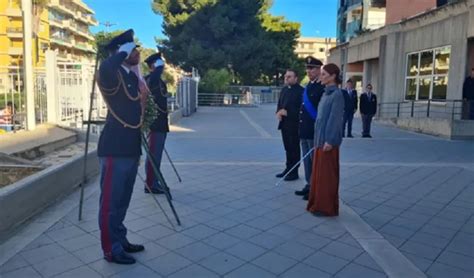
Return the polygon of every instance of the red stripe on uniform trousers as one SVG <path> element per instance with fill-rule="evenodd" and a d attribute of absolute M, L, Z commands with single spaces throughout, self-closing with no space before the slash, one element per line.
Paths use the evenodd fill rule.
<path fill-rule="evenodd" d="M 146 179 L 147 185 L 152 189 L 155 176 L 154 178 L 154 173 L 153 168 L 151 162 L 151 158 L 149 157 L 147 161 L 147 166 L 146 164 L 147 170 L 147 175 Z M 151 132 L 150 131 L 148 141 L 150 145 L 149 144 L 150 152 L 150 156 L 154 154 L 155 148 L 155 133 Z"/>
<path fill-rule="evenodd" d="M 101 216 L 100 214 L 102 226 L 101 233 L 101 239 L 102 249 L 104 250 L 105 256 L 111 256 L 112 249 L 112 245 L 110 237 L 110 227 L 109 225 L 110 221 L 109 217 L 111 197 L 112 197 L 112 191 L 113 159 L 107 156 L 105 166 L 105 175 L 103 187 L 103 198 L 101 212 Z"/>

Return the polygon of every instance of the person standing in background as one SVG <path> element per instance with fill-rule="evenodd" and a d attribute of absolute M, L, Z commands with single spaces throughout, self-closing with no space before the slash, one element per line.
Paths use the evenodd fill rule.
<path fill-rule="evenodd" d="M 347 125 L 347 137 L 349 138 L 353 138 L 352 131 L 352 126 L 354 115 L 354 114 L 357 110 L 358 106 L 358 98 L 357 91 L 354 89 L 353 82 L 350 78 L 346 83 L 346 89 L 342 91 L 344 95 L 345 101 L 344 123 L 343 126 L 343 137 L 345 137 L 346 132 L 345 134 L 346 127 Z"/>
<path fill-rule="evenodd" d="M 362 135 L 363 138 L 372 138 L 371 133 L 371 126 L 372 120 L 377 111 L 377 99 L 376 95 L 372 92 L 373 88 L 371 84 L 367 84 L 366 89 L 367 91 L 361 95 L 360 100 L 360 110 L 362 121 L 363 128 Z"/>

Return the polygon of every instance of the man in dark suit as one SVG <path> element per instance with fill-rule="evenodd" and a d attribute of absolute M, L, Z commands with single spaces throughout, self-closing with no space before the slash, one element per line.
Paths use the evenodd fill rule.
<path fill-rule="evenodd" d="M 314 146 L 314 128 L 318 105 L 324 92 L 324 85 L 320 84 L 319 77 L 321 72 L 321 68 L 323 64 L 321 61 L 311 56 L 305 57 L 306 65 L 306 71 L 309 81 L 303 92 L 303 99 L 300 110 L 300 138 L 302 153 L 304 155 L 308 153 Z M 295 194 L 299 196 L 303 196 L 303 200 L 308 200 L 308 197 L 311 179 L 312 169 L 312 153 L 304 159 L 304 167 L 306 184 L 302 190 L 295 191 Z"/>
<path fill-rule="evenodd" d="M 463 86 L 463 99 L 465 103 L 465 105 L 469 108 L 466 110 L 469 110 L 468 115 L 466 118 L 473 120 L 474 120 L 474 67 L 473 69 L 472 67 L 470 76 L 465 79 Z"/>
<path fill-rule="evenodd" d="M 281 130 L 286 156 L 286 167 L 284 171 L 276 175 L 276 177 L 280 178 L 286 175 L 300 159 L 299 130 L 299 114 L 304 88 L 298 84 L 298 78 L 296 72 L 290 69 L 285 72 L 285 86 L 282 90 L 279 99 L 277 107 L 276 116 L 279 122 L 278 129 Z M 290 181 L 298 179 L 298 166 L 285 177 L 285 181 Z"/>
<path fill-rule="evenodd" d="M 158 110 L 158 117 L 150 127 L 150 131 L 148 137 L 149 148 L 157 164 L 157 168 L 160 168 L 163 152 L 167 135 L 169 131 L 168 116 L 168 105 L 167 100 L 168 94 L 166 86 L 161 77 L 165 66 L 160 53 L 156 53 L 149 56 L 145 61 L 151 71 L 145 78 L 149 89 L 152 94 Z M 152 165 L 149 157 L 147 157 L 145 169 L 146 171 L 146 182 L 148 186 L 144 188 L 145 193 L 162 194 L 164 191 L 153 171 Z M 151 192 L 147 189 L 150 188 Z"/>
<path fill-rule="evenodd" d="M 343 90 L 342 89 L 345 100 L 344 118 L 343 131 L 343 137 L 345 137 L 345 130 L 347 125 L 347 137 L 352 138 L 353 138 L 352 131 L 352 126 L 354 115 L 354 114 L 357 110 L 358 106 L 358 99 L 357 92 L 354 88 L 353 86 L 353 82 L 350 78 L 346 83 L 346 88 L 347 89 Z"/>
<path fill-rule="evenodd" d="M 377 111 L 377 97 L 372 91 L 373 88 L 371 84 L 369 84 L 365 87 L 367 91 L 362 94 L 360 98 L 360 110 L 362 121 L 363 126 L 362 137 L 365 138 L 371 138 L 371 123 L 373 118 Z"/>
<path fill-rule="evenodd" d="M 135 264 L 135 260 L 129 253 L 144 251 L 144 246 L 130 243 L 127 239 L 127 230 L 123 223 L 129 206 L 138 169 L 141 152 L 142 107 L 147 96 L 147 91 L 140 92 L 139 87 L 140 77 L 133 71 L 140 63 L 140 54 L 133 39 L 134 33 L 131 29 L 110 40 L 112 41 L 106 46 L 111 55 L 101 63 L 99 70 L 98 84 L 104 100 L 107 104 L 108 112 L 105 125 L 101 133 L 98 144 L 98 152 L 101 174 L 100 183 L 101 189 L 99 215 L 100 238 L 104 257 L 107 261 L 119 264 Z"/>

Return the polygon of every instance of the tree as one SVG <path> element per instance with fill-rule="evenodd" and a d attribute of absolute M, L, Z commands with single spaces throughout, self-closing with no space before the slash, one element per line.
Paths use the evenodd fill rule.
<path fill-rule="evenodd" d="M 289 68 L 294 69 L 301 77 L 304 73 L 304 64 L 302 60 L 299 60 L 294 51 L 297 43 L 296 39 L 300 36 L 300 24 L 292 22 L 285 21 L 285 18 L 280 16 L 273 16 L 266 12 L 262 17 L 263 25 L 266 30 L 267 41 L 271 42 L 272 52 L 274 56 L 273 62 L 264 68 L 264 75 L 270 77 L 275 76 L 274 80 L 277 86 L 280 81 L 279 76 L 283 76 L 284 72 Z"/>
<path fill-rule="evenodd" d="M 211 69 L 232 68 L 235 78 L 245 83 L 254 83 L 259 79 L 263 80 L 262 76 L 272 77 L 275 73 L 275 68 L 287 68 L 296 57 L 292 54 L 299 25 L 285 22 L 282 18 L 273 18 L 266 14 L 273 1 L 267 0 L 154 0 L 152 5 L 154 12 L 161 14 L 164 18 L 163 30 L 167 38 L 158 42 L 163 45 L 163 52 L 166 58 L 186 70 L 196 67 L 200 72 L 207 72 Z"/>
<path fill-rule="evenodd" d="M 232 77 L 228 70 L 224 68 L 216 70 L 211 68 L 208 72 L 206 72 L 202 80 L 199 85 L 202 92 L 207 93 L 212 93 L 223 94 L 227 89 L 230 83 Z"/>

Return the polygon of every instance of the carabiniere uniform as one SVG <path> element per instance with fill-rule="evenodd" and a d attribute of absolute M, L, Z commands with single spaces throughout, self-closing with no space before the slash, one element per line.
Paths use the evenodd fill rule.
<path fill-rule="evenodd" d="M 101 188 L 99 220 L 101 243 L 105 259 L 110 262 L 123 263 L 134 263 L 133 258 L 127 256 L 124 252 L 135 252 L 143 250 L 143 246 L 137 246 L 129 243 L 126 237 L 127 230 L 123 223 L 130 201 L 137 172 L 141 150 L 141 127 L 143 120 L 137 75 L 122 65 L 127 56 L 127 52 L 117 52 L 119 46 L 128 42 L 133 42 L 133 29 L 113 38 L 107 47 L 112 54 L 100 64 L 98 83 L 104 100 L 108 108 L 108 113 L 105 125 L 100 136 L 98 147 L 98 155 L 100 160 L 101 174 L 100 184 Z"/>
<path fill-rule="evenodd" d="M 304 100 L 303 100 L 300 111 L 300 139 L 314 139 L 314 125 L 315 121 L 309 113 L 304 106 Z M 309 100 L 316 109 L 318 106 L 324 92 L 324 85 L 317 81 L 311 82 L 311 81 L 307 83 L 306 89 Z"/>
<path fill-rule="evenodd" d="M 167 135 L 169 131 L 168 114 L 168 100 L 167 102 L 168 94 L 166 85 L 161 77 L 164 69 L 164 65 L 155 68 L 145 79 L 152 94 L 158 110 L 158 116 L 157 118 L 150 127 L 150 131 L 148 135 L 149 149 L 155 160 L 157 168 L 160 169 L 161 161 Z M 154 173 L 149 156 L 147 157 L 145 171 L 146 169 L 146 182 L 152 193 L 157 194 L 163 193 L 163 189 Z M 161 60 L 161 53 L 155 53 L 146 59 L 145 62 L 149 65 L 154 64 L 157 60 Z M 145 193 L 150 193 L 147 187 L 145 189 Z"/>

